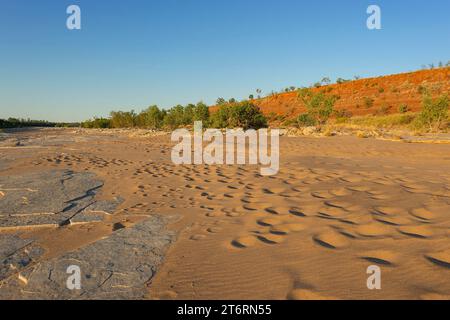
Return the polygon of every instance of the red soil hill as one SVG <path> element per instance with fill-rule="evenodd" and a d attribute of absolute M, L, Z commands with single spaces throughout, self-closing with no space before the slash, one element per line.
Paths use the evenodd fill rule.
<path fill-rule="evenodd" d="M 311 89 L 314 91 L 324 90 L 330 94 L 338 95 L 340 98 L 336 103 L 334 108 L 338 111 L 345 111 L 353 115 L 387 114 L 398 113 L 400 105 L 406 105 L 409 111 L 417 112 L 421 110 L 422 94 L 425 87 L 435 96 L 446 93 L 450 93 L 450 67 L 428 70 L 424 70 L 413 72 L 350 81 L 339 84 L 328 85 Z M 276 94 L 260 99 L 252 100 L 256 105 L 260 107 L 264 114 L 268 115 L 272 114 L 283 115 L 289 118 L 293 118 L 306 111 L 304 105 L 297 97 L 297 92 L 288 92 Z M 213 112 L 217 107 L 216 106 L 212 108 Z"/>

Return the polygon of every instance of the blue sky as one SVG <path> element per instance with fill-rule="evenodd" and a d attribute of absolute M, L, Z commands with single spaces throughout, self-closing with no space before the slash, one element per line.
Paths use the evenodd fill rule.
<path fill-rule="evenodd" d="M 153 103 L 165 108 L 178 104 L 202 101 L 212 104 L 218 97 L 231 98 L 245 98 L 259 87 L 266 94 L 284 87 L 308 85 L 328 75 L 333 81 L 338 77 L 351 78 L 355 75 L 366 77 L 416 70 L 424 64 L 450 61 L 450 0 L 397 0 L 393 1 L 333 0 L 312 1 L 292 0 L 80 0 L 0 0 L 0 118 L 19 117 L 57 121 L 77 121 L 97 116 L 107 116 L 110 110 L 140 110 Z M 71 4 L 79 4 L 82 14 L 82 30 L 70 32 L 66 27 L 66 8 Z M 382 11 L 382 30 L 367 30 L 366 25 L 366 10 L 369 4 L 378 4 Z"/>

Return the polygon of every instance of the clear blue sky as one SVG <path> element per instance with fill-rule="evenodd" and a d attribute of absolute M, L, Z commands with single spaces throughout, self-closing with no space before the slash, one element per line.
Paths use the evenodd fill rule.
<path fill-rule="evenodd" d="M 218 97 L 231 98 L 245 98 L 259 87 L 266 93 L 288 86 L 308 85 L 326 76 L 334 80 L 338 77 L 350 78 L 357 74 L 364 77 L 396 73 L 418 69 L 424 64 L 450 60 L 450 0 L 388 0 L 384 1 L 344 0 L 340 1 L 264 0 L 51 0 L 0 0 L 0 118 L 19 117 L 57 121 L 77 121 L 96 116 L 107 116 L 110 110 L 140 110 L 153 103 L 166 108 L 174 105 L 201 101 L 212 104 Z M 71 4 L 80 5 L 82 12 L 82 31 L 69 31 L 66 27 L 66 7 Z M 366 10 L 369 4 L 378 4 L 382 10 L 382 31 L 371 31 L 366 28 Z"/>

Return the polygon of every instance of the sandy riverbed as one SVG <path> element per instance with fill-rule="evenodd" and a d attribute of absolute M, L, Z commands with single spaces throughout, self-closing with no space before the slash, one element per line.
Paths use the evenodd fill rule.
<path fill-rule="evenodd" d="M 63 266 L 67 259 L 89 259 L 89 273 L 96 275 L 106 270 L 110 276 L 100 278 L 82 293 L 70 293 L 68 297 L 84 298 L 217 299 L 433 299 L 450 297 L 450 144 L 420 144 L 345 137 L 281 137 L 280 173 L 271 177 L 259 176 L 259 166 L 240 166 L 174 165 L 170 158 L 172 143 L 168 135 L 130 136 L 125 132 L 78 131 L 71 129 L 46 129 L 12 133 L 20 144 L 7 140 L 0 143 L 0 209 L 3 221 L 0 232 L 0 259 L 15 261 L 17 250 L 9 250 L 14 244 L 23 249 L 22 241 L 36 249 L 27 264 L 0 271 L 2 298 L 46 298 L 67 297 L 65 283 L 55 279 L 50 286 L 44 279 L 47 266 Z M 78 223 L 49 224 L 33 218 L 46 208 L 39 207 L 39 198 L 28 195 L 20 178 L 37 174 L 44 180 L 48 172 L 74 175 L 78 180 L 87 178 L 80 173 L 90 173 L 89 179 L 103 182 L 94 192 L 82 191 L 90 196 L 87 207 L 75 212 Z M 368 290 L 366 268 L 371 265 L 380 266 L 382 273 L 382 290 Z M 150 259 L 152 263 L 127 266 L 123 250 L 135 250 L 137 261 Z M 18 198 L 13 184 L 20 180 L 22 194 Z M 121 266 L 116 269 L 103 265 L 106 261 Z M 142 237 L 147 228 L 155 237 Z M 68 199 L 79 205 L 79 196 Z M 139 278 L 132 276 L 135 269 L 139 269 Z M 34 219 L 21 220 L 25 213 Z M 24 204 L 12 202 L 14 196 Z M 56 279 L 65 279 L 63 273 Z"/>

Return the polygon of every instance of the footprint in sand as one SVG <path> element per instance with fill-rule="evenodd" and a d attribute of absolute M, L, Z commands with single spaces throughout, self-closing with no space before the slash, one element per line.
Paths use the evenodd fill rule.
<path fill-rule="evenodd" d="M 365 252 L 362 256 L 361 254 L 361 258 L 373 263 L 377 264 L 388 265 L 396 265 L 399 260 L 399 256 L 394 252 L 387 250 L 373 250 Z"/>
<path fill-rule="evenodd" d="M 285 239 L 286 238 L 282 235 L 276 234 L 269 233 L 271 234 L 267 234 L 259 235 L 256 237 L 261 241 L 267 244 L 277 244 L 282 243 Z"/>
<path fill-rule="evenodd" d="M 376 207 L 374 211 L 375 214 L 385 215 L 390 216 L 401 215 L 406 216 L 408 213 L 409 212 L 405 209 L 404 208 L 392 207 L 384 206 L 386 207 Z"/>
<path fill-rule="evenodd" d="M 400 216 L 375 216 L 374 219 L 379 222 L 390 225 L 398 226 L 407 225 L 412 223 L 412 221 L 406 217 Z"/>
<path fill-rule="evenodd" d="M 295 216 L 302 217 L 303 217 L 307 216 L 308 215 L 304 212 L 308 210 L 303 210 L 299 208 L 295 207 L 294 207 L 289 210 L 289 213 Z M 313 213 L 309 213 L 310 215 Z"/>
<path fill-rule="evenodd" d="M 218 227 L 209 227 L 211 228 L 207 228 L 207 232 L 212 233 L 218 233 L 222 231 L 222 228 Z"/>
<path fill-rule="evenodd" d="M 343 188 L 338 188 L 330 190 L 329 193 L 335 196 L 348 196 L 352 194 L 352 192 L 347 188 L 345 188 L 341 187 Z"/>
<path fill-rule="evenodd" d="M 392 230 L 389 226 L 379 223 L 370 223 L 362 225 L 356 227 L 355 232 L 360 235 L 366 237 L 382 237 L 387 236 L 392 234 Z"/>
<path fill-rule="evenodd" d="M 367 186 L 360 185 L 362 186 L 355 186 L 347 187 L 348 190 L 352 191 L 363 192 L 367 192 L 371 190 L 371 187 Z"/>
<path fill-rule="evenodd" d="M 286 188 L 280 188 L 274 187 L 272 188 L 263 188 L 263 192 L 267 194 L 277 194 L 285 192 L 287 192 Z"/>
<path fill-rule="evenodd" d="M 286 235 L 292 232 L 298 232 L 303 230 L 306 229 L 306 226 L 302 224 L 292 223 L 288 223 L 284 224 L 279 224 L 271 227 L 270 230 L 271 233 L 279 235 Z"/>
<path fill-rule="evenodd" d="M 244 214 L 240 212 L 234 211 L 232 212 L 230 212 L 226 214 L 226 216 L 234 218 L 243 216 Z"/>
<path fill-rule="evenodd" d="M 245 196 L 241 198 L 240 201 L 246 204 L 251 204 L 252 202 L 252 197 L 248 196 Z"/>
<path fill-rule="evenodd" d="M 253 246 L 256 242 L 256 238 L 253 236 L 242 236 L 232 241 L 231 243 L 234 247 L 241 248 L 247 248 Z"/>
<path fill-rule="evenodd" d="M 334 196 L 330 194 L 326 191 L 314 191 L 316 192 L 311 192 L 311 196 L 315 197 L 313 198 L 324 199 L 330 199 L 334 198 Z"/>
<path fill-rule="evenodd" d="M 298 182 L 297 181 L 296 179 L 286 179 L 282 181 L 283 183 L 288 185 L 292 185 Z"/>
<path fill-rule="evenodd" d="M 349 175 L 351 176 L 345 176 L 339 179 L 345 182 L 355 183 L 359 183 L 363 181 L 363 178 L 359 176 L 353 175 Z"/>
<path fill-rule="evenodd" d="M 223 213 L 214 211 L 210 212 L 209 212 L 205 214 L 206 216 L 211 218 L 218 217 L 223 215 Z"/>
<path fill-rule="evenodd" d="M 450 268 L 450 249 L 448 249 L 443 251 L 432 253 L 425 255 L 426 258 L 430 261 L 439 266 L 447 268 Z"/>
<path fill-rule="evenodd" d="M 263 226 L 274 226 L 282 223 L 282 221 L 281 219 L 273 218 L 265 218 L 258 220 L 258 224 L 262 225 Z"/>
<path fill-rule="evenodd" d="M 406 235 L 417 238 L 431 238 L 434 234 L 434 232 L 432 228 L 426 225 L 419 225 L 417 226 L 403 226 L 399 228 L 398 229 L 399 232 L 405 235 Z"/>
<path fill-rule="evenodd" d="M 313 240 L 318 244 L 324 247 L 331 249 L 338 249 L 343 248 L 349 245 L 349 241 L 347 237 L 335 231 L 327 231 L 329 232 L 324 232 L 313 236 Z"/>
<path fill-rule="evenodd" d="M 343 209 L 351 208 L 353 206 L 351 203 L 344 201 L 335 200 L 331 201 L 325 201 L 324 204 L 329 207 L 331 207 Z"/>
<path fill-rule="evenodd" d="M 240 208 L 222 208 L 221 210 L 224 214 L 225 212 L 225 216 L 230 217 L 239 217 L 244 215 L 246 213 L 242 212 L 242 209 Z"/>
<path fill-rule="evenodd" d="M 293 186 L 292 188 L 291 186 L 291 190 L 295 192 L 302 193 L 306 192 L 303 190 L 302 191 L 302 187 L 300 186 Z"/>
<path fill-rule="evenodd" d="M 282 215 L 295 214 L 292 212 L 297 212 L 296 208 L 294 208 L 286 206 L 271 206 L 273 207 L 268 207 L 264 210 L 267 212 L 271 214 L 278 215 Z"/>
<path fill-rule="evenodd" d="M 242 208 L 248 211 L 254 211 L 258 210 L 259 206 L 257 205 L 252 204 L 248 203 L 245 204 L 241 207 L 244 207 Z"/>
<path fill-rule="evenodd" d="M 371 194 L 370 198 L 374 200 L 389 200 L 393 198 L 393 196 L 389 194 L 374 194 L 376 195 L 369 193 L 370 194 Z"/>
<path fill-rule="evenodd" d="M 416 208 L 411 210 L 410 213 L 413 216 L 420 219 L 425 220 L 432 220 L 437 218 L 439 216 L 432 211 L 428 209 L 423 207 L 424 208 Z"/>
<path fill-rule="evenodd" d="M 229 192 L 228 193 L 224 193 L 223 196 L 227 198 L 234 198 L 240 194 Z"/>
<path fill-rule="evenodd" d="M 348 214 L 348 212 L 341 208 L 335 207 L 325 207 L 323 208 L 318 210 L 318 213 L 321 215 L 328 217 L 342 217 Z"/>
<path fill-rule="evenodd" d="M 326 296 L 316 292 L 310 290 L 302 289 L 294 289 L 287 295 L 287 299 L 292 300 L 338 300 L 337 298 L 330 296 Z"/>
<path fill-rule="evenodd" d="M 206 238 L 206 236 L 201 234 L 195 234 L 197 235 L 193 235 L 189 238 L 192 240 L 197 241 L 202 240 Z"/>

